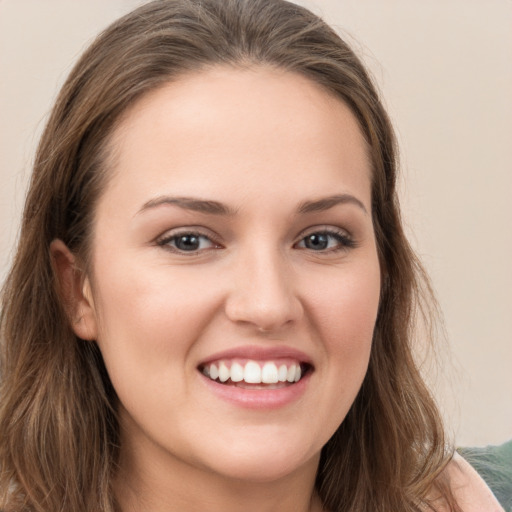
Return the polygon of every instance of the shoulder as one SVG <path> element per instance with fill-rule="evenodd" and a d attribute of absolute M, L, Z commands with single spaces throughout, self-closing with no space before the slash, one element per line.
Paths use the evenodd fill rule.
<path fill-rule="evenodd" d="M 456 453 L 453 458 L 445 470 L 453 493 L 459 505 L 464 512 L 503 512 L 504 510 L 499 503 L 487 485 L 472 466 L 462 457 Z"/>

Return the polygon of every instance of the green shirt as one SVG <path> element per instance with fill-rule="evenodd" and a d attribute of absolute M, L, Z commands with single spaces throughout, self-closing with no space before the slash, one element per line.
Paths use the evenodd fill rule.
<path fill-rule="evenodd" d="M 476 447 L 467 447 L 458 449 L 458 452 L 471 464 L 484 480 L 490 488 L 506 512 L 512 512 L 512 440 L 498 446 Z"/>

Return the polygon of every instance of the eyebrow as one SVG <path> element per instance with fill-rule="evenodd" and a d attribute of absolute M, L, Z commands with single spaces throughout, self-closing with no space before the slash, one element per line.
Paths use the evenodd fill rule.
<path fill-rule="evenodd" d="M 137 213 L 138 214 L 150 209 L 156 208 L 163 205 L 168 205 L 177 206 L 183 209 L 208 214 L 227 216 L 234 216 L 237 212 L 221 202 L 190 197 L 159 196 L 146 202 Z M 300 204 L 297 210 L 299 214 L 305 214 L 315 212 L 319 212 L 328 210 L 340 204 L 354 204 L 367 213 L 367 211 L 363 203 L 353 195 L 347 194 L 339 194 L 330 196 L 316 200 L 306 201 Z"/>
<path fill-rule="evenodd" d="M 349 194 L 339 194 L 330 196 L 316 200 L 303 202 L 298 208 L 298 212 L 302 214 L 316 212 L 325 211 L 340 204 L 352 204 L 357 206 L 363 210 L 365 214 L 368 214 L 367 210 L 362 202 L 354 196 Z"/>
<path fill-rule="evenodd" d="M 236 212 L 222 203 L 211 200 L 205 200 L 197 198 L 187 197 L 160 196 L 146 202 L 137 213 L 138 214 L 150 209 L 152 209 L 164 205 L 172 205 L 177 206 L 183 209 L 194 211 L 207 214 L 230 216 L 234 215 Z"/>

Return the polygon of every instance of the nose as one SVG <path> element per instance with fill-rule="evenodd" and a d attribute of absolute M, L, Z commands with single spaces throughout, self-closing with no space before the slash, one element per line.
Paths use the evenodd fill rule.
<path fill-rule="evenodd" d="M 225 307 L 227 317 L 233 322 L 252 326 L 259 331 L 272 332 L 278 331 L 297 322 L 303 315 L 303 306 L 296 289 L 296 282 L 290 265 L 286 263 L 284 256 L 272 251 L 259 250 L 258 253 L 253 252 L 249 255 L 240 255 L 232 274 L 232 283 Z"/>

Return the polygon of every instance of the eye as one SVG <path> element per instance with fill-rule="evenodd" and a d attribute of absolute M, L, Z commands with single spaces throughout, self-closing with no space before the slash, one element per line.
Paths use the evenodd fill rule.
<path fill-rule="evenodd" d="M 328 252 L 348 249 L 349 248 L 355 247 L 355 242 L 347 233 L 340 231 L 334 231 L 324 230 L 310 233 L 299 241 L 296 245 L 297 248 L 306 249 L 318 252 Z"/>
<path fill-rule="evenodd" d="M 182 232 L 174 234 L 168 235 L 157 241 L 157 244 L 162 247 L 167 248 L 175 252 L 186 253 L 196 253 L 201 251 L 219 247 L 211 238 L 203 234 L 195 232 Z"/>

